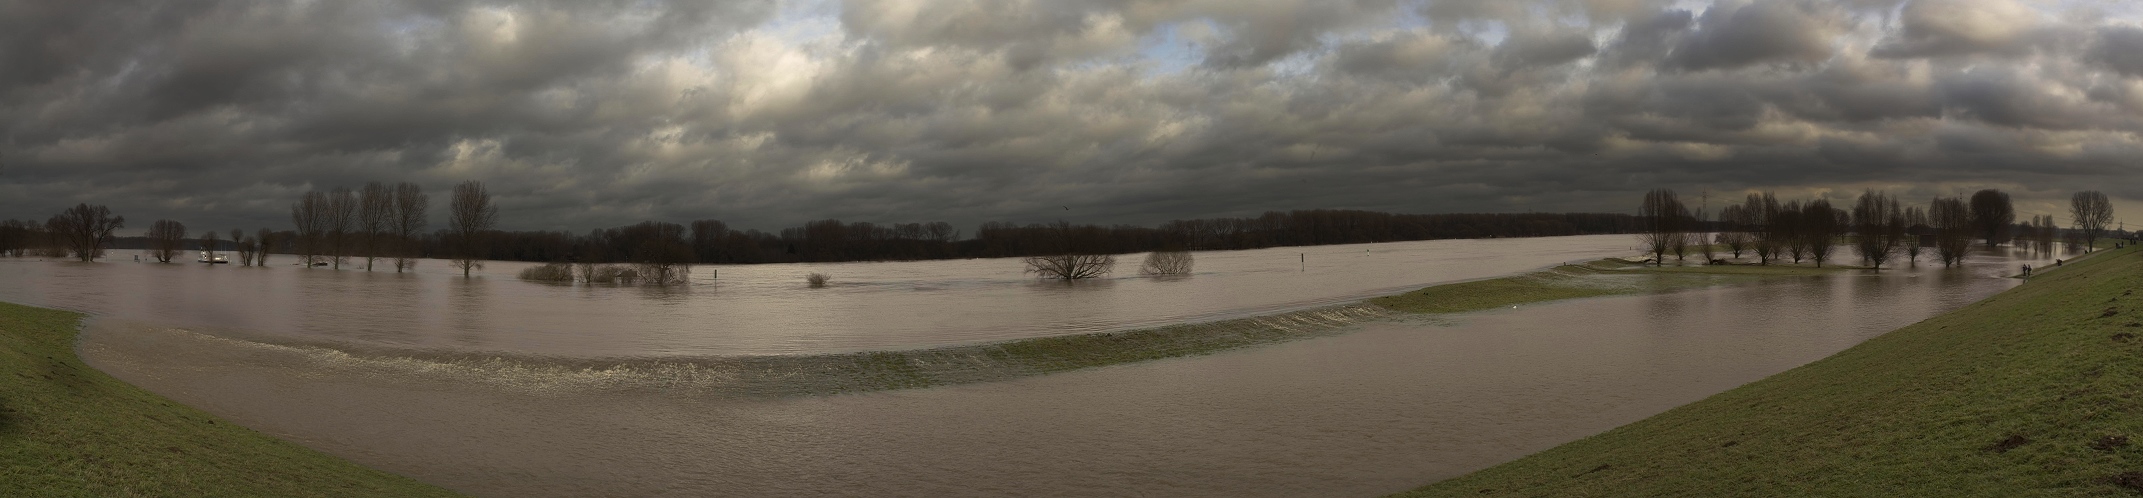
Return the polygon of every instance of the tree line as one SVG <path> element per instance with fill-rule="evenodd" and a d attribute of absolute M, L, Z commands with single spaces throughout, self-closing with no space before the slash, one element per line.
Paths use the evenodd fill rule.
<path fill-rule="evenodd" d="M 733 229 L 720 220 L 698 220 L 683 224 L 655 221 L 578 233 L 555 231 L 490 232 L 487 259 L 547 262 L 597 262 L 638 263 L 666 261 L 728 264 L 921 260 L 1013 257 L 1072 254 L 1123 254 L 1164 250 L 1226 250 L 1292 246 L 1408 241 L 1452 238 L 1519 237 L 1630 233 L 1638 226 L 1628 214 L 1448 214 L 1420 215 L 1344 210 L 1305 210 L 1267 213 L 1259 217 L 1177 220 L 1155 226 L 987 222 L 967 238 L 949 222 L 881 223 L 818 220 L 773 232 Z M 432 251 L 447 251 L 443 241 L 433 241 Z"/>
<path fill-rule="evenodd" d="M 1968 198 L 1935 196 L 1927 205 L 1907 206 L 1887 192 L 1865 190 L 1849 208 L 1834 207 L 1826 198 L 1781 201 L 1771 192 L 1749 193 L 1741 203 L 1724 205 L 1715 215 L 1702 207 L 1693 211 L 1672 189 L 1656 189 L 1646 193 L 1638 206 L 1639 242 L 1655 264 L 1663 264 L 1669 254 L 1681 261 L 1694 254 L 1711 264 L 1728 262 L 1715 256 L 1722 251 L 1739 260 L 1746 251 L 1765 266 L 1774 261 L 1811 261 L 1818 267 L 1831 260 L 1839 247 L 1851 247 L 1865 265 L 1877 270 L 1899 256 L 1914 264 L 1925 251 L 1947 266 L 1960 264 L 1975 238 L 1990 248 L 2016 239 L 2040 250 L 2051 250 L 2056 235 L 2067 235 L 2070 247 L 2090 252 L 2114 220 L 2109 199 L 2101 191 L 2080 191 L 2071 196 L 2069 229 L 2058 228 L 2053 215 L 2036 216 L 2019 225 L 2010 195 L 1995 189 L 1980 190 Z"/>
<path fill-rule="evenodd" d="M 1268 212 L 1256 217 L 1177 220 L 1155 226 L 988 222 L 968 237 L 948 222 L 882 223 L 817 220 L 772 232 L 734 229 L 720 220 L 704 219 L 683 224 L 654 221 L 584 232 L 494 230 L 498 214 L 481 182 L 457 185 L 447 212 L 448 228 L 425 232 L 429 198 L 417 185 L 371 183 L 358 188 L 321 189 L 304 194 L 291 205 L 291 230 L 229 231 L 229 237 L 188 238 L 197 233 L 175 220 L 157 220 L 144 237 L 118 239 L 107 236 L 99 247 L 145 249 L 158 260 L 168 261 L 183 248 L 237 251 L 240 265 L 265 265 L 268 253 L 296 254 L 301 265 L 374 269 L 377 260 L 386 260 L 397 272 L 409 269 L 418 258 L 443 258 L 466 273 L 485 260 L 676 265 L 958 259 L 1080 254 L 1120 254 L 1157 251 L 1220 250 L 1461 238 L 1549 236 L 1630 233 L 1639 226 L 1635 216 L 1603 213 L 1457 214 L 1400 214 L 1355 210 L 1305 210 Z M 49 224 L 0 221 L 0 251 L 58 250 Z"/>

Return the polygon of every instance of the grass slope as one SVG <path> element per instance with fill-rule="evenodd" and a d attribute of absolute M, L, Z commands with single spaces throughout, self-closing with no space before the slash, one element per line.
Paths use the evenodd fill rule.
<path fill-rule="evenodd" d="M 1614 259 L 1605 259 L 1581 264 L 1568 264 L 1522 275 L 1438 285 L 1402 294 L 1371 299 L 1368 303 L 1399 311 L 1418 313 L 1461 313 L 1537 302 L 1612 295 L 1662 292 L 1747 281 L 1764 278 L 1813 276 L 1863 268 L 1844 266 L 1815 267 L 1789 264 L 1763 265 L 1721 265 L 1645 266 Z"/>
<path fill-rule="evenodd" d="M 450 492 L 403 477 L 366 468 L 240 427 L 126 384 L 83 364 L 72 350 L 80 314 L 0 303 L 0 495 L 24 496 L 453 496 Z"/>
<path fill-rule="evenodd" d="M 1873 339 L 1835 355 L 1632 424 L 1495 467 L 1414 490 L 1403 496 L 2131 496 L 2143 487 L 2143 445 L 2143 398 L 2143 292 L 2143 256 L 2129 248 L 2099 253 L 2041 273 L 2016 289 Z"/>

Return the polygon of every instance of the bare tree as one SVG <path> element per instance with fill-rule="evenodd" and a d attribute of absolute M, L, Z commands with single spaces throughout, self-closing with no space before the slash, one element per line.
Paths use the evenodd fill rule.
<path fill-rule="evenodd" d="M 372 271 L 375 258 L 379 255 L 393 211 L 392 192 L 387 186 L 379 182 L 369 182 L 359 190 L 357 215 L 358 247 L 359 251 L 364 258 L 366 271 Z"/>
<path fill-rule="evenodd" d="M 1887 194 L 1869 189 L 1858 199 L 1851 213 L 1851 225 L 1855 235 L 1855 246 L 1865 262 L 1871 265 L 1876 271 L 1896 253 L 1904 243 L 1905 233 L 1905 215 L 1897 202 Z"/>
<path fill-rule="evenodd" d="M 428 207 L 428 197 L 417 184 L 402 182 L 394 186 L 393 191 L 392 212 L 390 221 L 394 250 L 396 272 L 415 268 L 417 252 L 415 245 L 426 224 Z"/>
<path fill-rule="evenodd" d="M 1075 280 L 1100 277 L 1112 272 L 1115 261 L 1114 256 L 1087 250 L 1087 246 L 1068 222 L 1059 221 L 1049 226 L 1050 237 L 1056 239 L 1050 243 L 1063 251 L 1057 255 L 1034 256 L 1025 259 L 1026 272 L 1036 274 L 1043 278 L 1057 279 L 1069 282 Z"/>
<path fill-rule="evenodd" d="M 2113 209 L 2108 198 L 2100 191 L 2085 191 L 2075 193 L 2071 199 L 2072 228 L 2081 232 L 2087 252 L 2095 250 L 2095 242 L 2104 232 L 2113 219 Z"/>
<path fill-rule="evenodd" d="M 1801 209 L 1802 219 L 1801 233 L 1807 253 L 1807 257 L 1819 268 L 1829 259 L 1845 226 L 1850 224 L 1838 222 L 1838 214 L 1826 199 L 1819 198 L 1804 203 Z"/>
<path fill-rule="evenodd" d="M 1141 275 L 1156 276 L 1183 275 L 1191 273 L 1194 262 L 1191 252 L 1178 249 L 1165 249 L 1159 251 L 1155 251 L 1147 255 L 1140 269 Z"/>
<path fill-rule="evenodd" d="M 0 219 L 0 256 L 15 257 L 22 257 L 30 248 L 36 231 L 36 224 L 32 221 L 8 219 Z"/>
<path fill-rule="evenodd" d="M 307 267 L 314 266 L 316 259 L 323 251 L 323 241 L 326 228 L 330 201 L 328 194 L 316 190 L 308 192 L 292 205 L 292 220 L 295 230 L 294 250 L 301 258 L 301 265 Z"/>
<path fill-rule="evenodd" d="M 161 263 L 169 263 L 177 254 L 183 242 L 187 237 L 185 225 L 175 220 L 162 219 L 152 223 L 145 235 L 148 240 L 149 247 L 152 257 Z"/>
<path fill-rule="evenodd" d="M 1664 255 L 1671 251 L 1677 252 L 1686 247 L 1686 239 L 1683 235 L 1683 218 L 1688 217 L 1686 208 L 1671 189 L 1655 189 L 1646 193 L 1637 214 L 1642 231 L 1637 235 L 1642 248 L 1653 255 L 1655 264 L 1664 264 Z"/>
<path fill-rule="evenodd" d="M 1058 279 L 1067 281 L 1098 277 L 1111 273 L 1115 261 L 1113 255 L 1097 254 L 1064 254 L 1060 255 L 1029 257 L 1025 259 L 1026 272 L 1037 274 L 1043 278 Z"/>
<path fill-rule="evenodd" d="M 228 234 L 232 243 L 234 252 L 238 255 L 240 266 L 250 266 L 253 252 L 252 248 L 248 246 L 249 241 L 245 237 L 244 230 L 234 228 L 229 231 Z"/>
<path fill-rule="evenodd" d="M 273 251 L 276 240 L 274 232 L 266 228 L 262 228 L 257 231 L 256 242 L 258 248 L 255 258 L 255 266 L 266 266 L 269 254 Z"/>
<path fill-rule="evenodd" d="M 1695 212 L 1690 224 L 1694 231 L 1690 233 L 1685 244 L 1696 247 L 1706 265 L 1718 260 L 1716 256 L 1717 250 L 1713 242 L 1713 238 L 1709 230 L 1711 223 L 1706 209 L 1701 208 Z"/>
<path fill-rule="evenodd" d="M 46 229 L 56 241 L 55 246 L 71 253 L 82 262 L 91 262 L 102 256 L 105 248 L 111 245 L 114 231 L 123 227 L 125 218 L 113 215 L 106 206 L 81 203 L 47 220 Z"/>
<path fill-rule="evenodd" d="M 1947 268 L 1960 263 L 1968 251 L 1974 227 L 1971 211 L 1963 199 L 1951 197 L 1935 197 L 1930 205 L 1929 220 L 1936 239 L 1935 253 Z"/>
<path fill-rule="evenodd" d="M 1926 209 L 1918 206 L 1906 207 L 1903 213 L 1907 233 L 1904 239 L 1905 253 L 1908 257 L 1908 263 L 1916 266 L 1918 257 L 1924 252 L 1924 246 L 1919 232 L 1930 228 L 1929 219 Z"/>
<path fill-rule="evenodd" d="M 690 264 L 694 258 L 694 251 L 687 241 L 685 227 L 674 223 L 646 222 L 635 227 L 645 231 L 647 235 L 633 251 L 631 256 L 639 276 L 645 283 L 661 286 L 688 283 Z"/>
<path fill-rule="evenodd" d="M 2033 216 L 2027 223 L 2024 235 L 2028 237 L 2035 251 L 2052 253 L 2056 236 L 2056 228 L 2053 215 L 2044 215 L 2042 216 Z"/>
<path fill-rule="evenodd" d="M 1753 246 L 1761 264 L 1767 265 L 1771 261 L 1782 257 L 1791 240 L 1789 227 L 1797 218 L 1793 216 L 1787 216 L 1773 194 L 1769 192 L 1758 194 L 1749 194 L 1743 208 L 1747 210 L 1746 215 L 1752 222 L 1752 232 L 1755 236 Z"/>
<path fill-rule="evenodd" d="M 346 257 L 350 255 L 357 242 L 356 231 L 356 219 L 359 205 L 356 193 L 345 187 L 339 187 L 328 194 L 328 201 L 324 227 L 330 254 L 332 268 L 338 270 Z"/>
<path fill-rule="evenodd" d="M 1981 237 L 1989 248 L 2007 240 L 2007 231 L 2015 219 L 2015 212 L 2009 195 L 1996 189 L 1984 189 L 1973 194 L 1969 202 L 1970 212 L 1973 225 L 1979 229 Z"/>
<path fill-rule="evenodd" d="M 214 263 L 216 256 L 216 248 L 220 241 L 220 234 L 212 229 L 204 232 L 200 240 L 203 263 Z"/>
<path fill-rule="evenodd" d="M 1777 216 L 1772 224 L 1777 236 L 1781 239 L 1785 255 L 1790 257 L 1793 263 L 1797 264 L 1808 256 L 1809 247 L 1806 229 L 1807 219 L 1800 201 L 1789 201 L 1780 207 Z"/>
<path fill-rule="evenodd" d="M 1721 209 L 1719 215 L 1721 230 L 1714 239 L 1719 244 L 1724 245 L 1726 250 L 1731 253 L 1733 259 L 1740 259 L 1744 251 L 1750 248 L 1751 238 L 1748 231 L 1750 226 L 1757 224 L 1750 219 L 1747 207 L 1743 205 L 1728 205 Z"/>
<path fill-rule="evenodd" d="M 452 266 L 462 269 L 465 277 L 469 276 L 472 269 L 482 267 L 481 261 L 485 247 L 482 240 L 486 232 L 494 227 L 497 217 L 497 208 L 482 183 L 473 180 L 463 182 L 455 187 L 450 203 L 449 224 L 456 249 Z"/>

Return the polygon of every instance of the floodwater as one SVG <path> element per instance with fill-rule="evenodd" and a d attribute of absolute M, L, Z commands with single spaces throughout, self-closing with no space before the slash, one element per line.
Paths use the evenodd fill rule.
<path fill-rule="evenodd" d="M 368 360 L 363 355 L 234 339 L 240 332 L 145 319 L 156 313 L 112 313 L 90 322 L 80 348 L 94 366 L 130 382 L 247 425 L 371 466 L 481 496 L 1003 496 L 1364 496 L 1395 492 L 1492 465 L 1595 433 L 1818 359 L 1893 329 L 1963 306 L 2021 283 L 2006 276 L 2034 256 L 2005 251 L 1977 254 L 1961 269 L 1917 268 L 1787 279 L 1667 294 L 1571 300 L 1441 318 L 1367 321 L 1345 334 L 1210 355 L 1113 366 L 998 382 L 844 395 L 760 399 L 563 388 L 517 390 L 389 372 L 430 366 Z M 70 303 L 137 300 L 109 290 L 60 294 Z M 1603 250 L 1567 260 L 1620 254 L 1622 241 L 1598 240 Z M 1113 286 L 1072 291 L 1104 293 L 1143 286 L 1122 280 Z M 1327 301 L 1305 290 L 1288 303 Z M 1494 255 L 1476 255 L 1472 266 L 1496 266 Z M 718 300 L 726 289 L 688 298 Z M 489 346 L 532 344 L 498 339 Z"/>
<path fill-rule="evenodd" d="M 666 288 L 536 284 L 513 277 L 529 263 L 490 262 L 479 278 L 465 279 L 443 261 L 424 260 L 414 274 L 293 267 L 298 257 L 276 255 L 269 266 L 132 263 L 131 252 L 117 252 L 103 264 L 25 264 L 0 258 L 0 300 L 178 325 L 231 329 L 278 341 L 576 357 L 623 357 L 804 354 L 919 348 L 1220 320 L 1323 306 L 1409 290 L 1434 283 L 1499 276 L 1568 261 L 1632 252 L 1630 235 L 1523 239 L 1452 240 L 1196 253 L 1195 274 L 1183 279 L 1137 277 L 1142 255 L 1119 256 L 1117 277 L 1068 285 L 1027 276 L 1018 258 L 911 262 L 697 266 L 690 285 Z M 833 275 L 830 287 L 810 289 L 803 278 L 812 271 Z"/>

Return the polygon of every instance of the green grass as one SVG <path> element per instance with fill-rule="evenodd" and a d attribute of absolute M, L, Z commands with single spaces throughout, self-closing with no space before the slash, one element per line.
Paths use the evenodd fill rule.
<path fill-rule="evenodd" d="M 1764 278 L 1816 276 L 1862 268 L 1847 266 L 1829 266 L 1818 268 L 1806 265 L 1689 265 L 1645 266 L 1616 259 L 1604 259 L 1581 264 L 1563 265 L 1522 275 L 1433 286 L 1402 294 L 1371 299 L 1368 303 L 1399 311 L 1418 313 L 1456 313 L 1506 307 L 1529 303 L 1600 296 L 1662 292 L 1751 281 Z"/>
<path fill-rule="evenodd" d="M 2143 487 L 2143 338 L 2143 257 L 2133 248 L 2102 252 L 2043 272 L 2018 287 L 1964 308 L 1883 335 L 1827 358 L 1610 431 L 1491 468 L 1417 489 L 1404 496 L 2136 496 L 2119 482 Z"/>
<path fill-rule="evenodd" d="M 72 350 L 80 314 L 0 303 L 0 494 L 12 496 L 454 496 L 450 492 L 403 477 L 370 469 L 241 427 L 126 384 L 83 364 Z"/>

